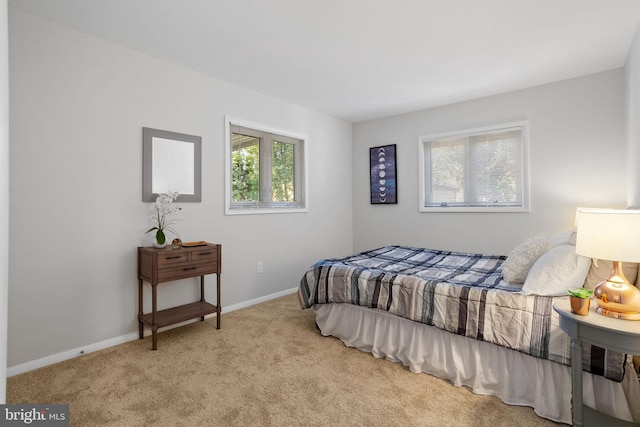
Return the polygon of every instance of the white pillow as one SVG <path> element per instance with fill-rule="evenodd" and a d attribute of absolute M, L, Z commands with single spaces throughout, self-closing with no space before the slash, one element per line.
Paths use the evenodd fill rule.
<path fill-rule="evenodd" d="M 568 244 L 564 244 L 552 248 L 538 259 L 531 268 L 522 288 L 523 294 L 533 294 L 547 296 L 566 296 L 568 289 L 582 287 L 590 268 L 591 259 L 583 256 L 577 255 L 575 251 L 575 246 Z"/>
<path fill-rule="evenodd" d="M 524 283 L 530 269 L 538 258 L 549 249 L 549 235 L 545 233 L 526 240 L 516 247 L 509 255 L 502 265 L 502 277 L 508 282 L 514 284 L 520 284 Z"/>
<path fill-rule="evenodd" d="M 573 229 L 562 233 L 550 239 L 550 248 L 564 244 L 576 245 L 577 230 Z"/>

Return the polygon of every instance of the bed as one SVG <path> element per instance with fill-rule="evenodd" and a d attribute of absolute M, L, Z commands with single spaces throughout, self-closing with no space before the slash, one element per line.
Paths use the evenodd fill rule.
<path fill-rule="evenodd" d="M 539 416 L 563 423 L 571 424 L 570 339 L 559 329 L 559 316 L 552 308 L 556 298 L 566 298 L 566 288 L 582 285 L 593 272 L 591 260 L 578 258 L 569 238 L 561 237 L 560 243 L 544 234 L 523 242 L 508 257 L 445 251 L 394 245 L 339 258 L 318 261 L 306 271 L 301 280 L 298 292 L 302 308 L 313 308 L 321 334 L 339 338 L 347 345 L 405 365 L 413 372 L 424 372 L 470 388 L 476 393 L 498 396 L 507 404 L 531 406 Z M 629 356 L 585 345 L 583 375 L 585 404 L 615 417 L 634 422 L 640 422 L 640 385 Z M 553 283 L 559 268 L 565 273 L 561 284 Z"/>

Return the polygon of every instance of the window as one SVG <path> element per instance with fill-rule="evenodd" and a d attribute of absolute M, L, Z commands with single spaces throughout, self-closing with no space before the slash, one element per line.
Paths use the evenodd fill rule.
<path fill-rule="evenodd" d="M 526 122 L 519 122 L 458 132 L 426 136 L 419 138 L 420 172 L 420 212 L 525 212 L 529 210 L 528 197 L 527 139 Z"/>
<path fill-rule="evenodd" d="M 226 118 L 227 174 L 226 214 L 291 212 L 306 211 L 305 141 L 306 137 L 234 119 Z"/>

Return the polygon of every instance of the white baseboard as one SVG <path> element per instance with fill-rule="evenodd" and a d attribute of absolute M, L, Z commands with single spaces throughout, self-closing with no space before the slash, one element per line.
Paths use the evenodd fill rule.
<path fill-rule="evenodd" d="M 86 354 L 90 353 L 138 339 L 138 332 L 133 332 L 128 334 L 69 350 L 17 365 L 7 368 L 7 376 L 9 377 L 77 357 Z M 298 287 L 286 290 L 229 306 L 223 308 L 222 312 L 227 313 L 297 292 Z M 198 318 L 193 320 L 170 326 L 162 329 L 166 330 L 184 325 L 190 323 L 198 321 Z M 151 331 L 145 328 L 145 336 L 150 335 Z M 213 314 L 205 317 L 214 317 L 217 315 Z"/>
<path fill-rule="evenodd" d="M 231 312 L 240 309 L 244 308 L 270 300 L 282 297 L 297 292 L 298 288 L 296 287 L 261 297 L 247 301 L 236 304 L 226 307 L 222 307 L 223 313 L 227 312 Z"/>

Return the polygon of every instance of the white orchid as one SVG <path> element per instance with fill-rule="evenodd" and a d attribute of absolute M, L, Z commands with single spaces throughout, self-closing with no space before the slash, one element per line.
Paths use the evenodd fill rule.
<path fill-rule="evenodd" d="M 172 203 L 175 201 L 180 193 L 169 191 L 162 193 L 160 193 L 155 202 L 150 208 L 153 214 L 149 221 L 155 225 L 145 232 L 148 233 L 155 230 L 156 232 L 156 240 L 158 244 L 163 245 L 166 241 L 165 230 L 170 232 L 178 236 L 177 232 L 171 226 L 178 220 L 174 219 L 169 219 L 166 217 L 182 209 Z"/>

